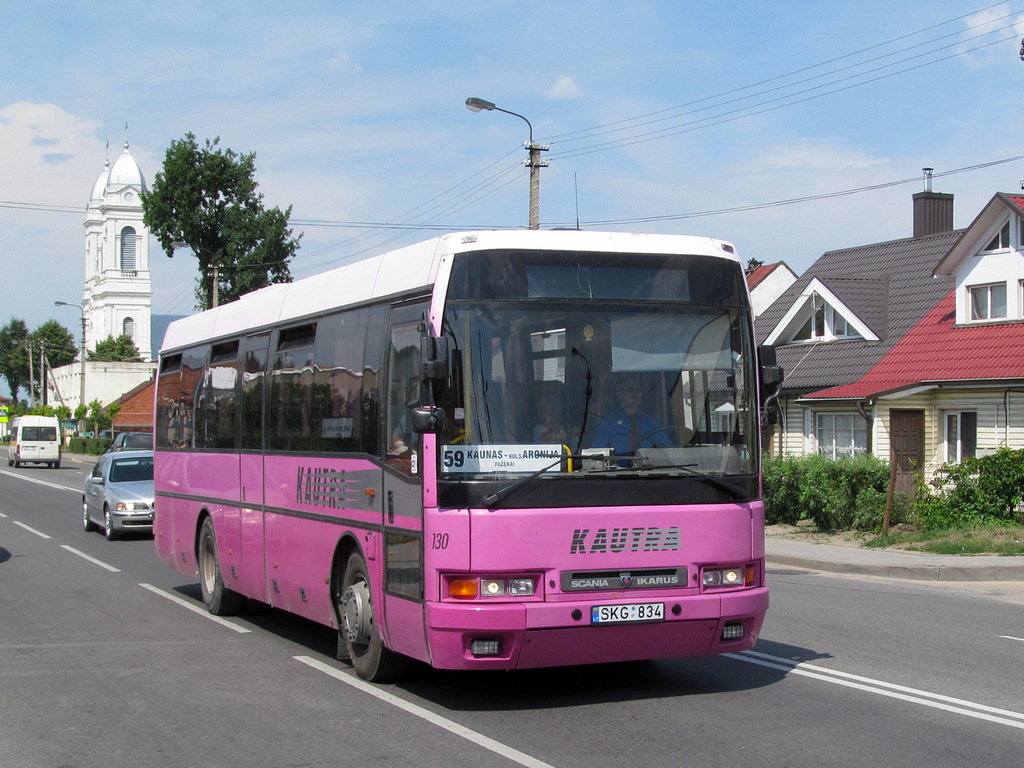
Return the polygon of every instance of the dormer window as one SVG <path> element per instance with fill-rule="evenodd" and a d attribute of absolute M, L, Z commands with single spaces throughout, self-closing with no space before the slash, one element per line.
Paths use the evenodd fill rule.
<path fill-rule="evenodd" d="M 982 251 L 985 252 L 1008 249 L 1010 246 L 1010 224 L 1008 220 Z"/>
<path fill-rule="evenodd" d="M 792 341 L 805 341 L 850 338 L 861 338 L 858 334 L 850 328 L 846 319 L 831 306 L 823 306 L 816 309 L 794 335 Z"/>
<path fill-rule="evenodd" d="M 1007 318 L 1007 292 L 1005 283 L 997 283 L 993 284 L 970 287 L 969 292 L 972 321 L 999 320 Z"/>

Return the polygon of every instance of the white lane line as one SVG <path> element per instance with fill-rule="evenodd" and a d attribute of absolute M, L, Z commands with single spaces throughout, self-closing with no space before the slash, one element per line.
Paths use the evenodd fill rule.
<path fill-rule="evenodd" d="M 11 521 L 16 525 L 44 539 L 51 539 L 52 537 L 22 522 L 18 521 Z"/>
<path fill-rule="evenodd" d="M 0 470 L 0 474 L 34 483 L 56 489 L 60 490 L 69 491 L 73 493 L 80 493 L 81 489 L 66 486 L 15 473 L 7 471 Z"/>
<path fill-rule="evenodd" d="M 998 638 L 1003 639 L 1013 640 L 1017 641 L 1024 642 L 1024 638 L 1012 636 L 1003 635 Z"/>
<path fill-rule="evenodd" d="M 198 606 L 191 602 L 146 583 L 139 583 L 140 586 L 185 608 L 195 613 L 230 629 L 238 633 L 251 633 L 251 630 L 235 623 L 209 613 L 206 609 Z"/>
<path fill-rule="evenodd" d="M 527 768 L 554 768 L 550 764 L 533 757 L 483 735 L 462 725 L 413 703 L 409 702 L 343 671 L 307 656 L 294 656 L 293 658 L 346 684 L 417 717 Z"/>
<path fill-rule="evenodd" d="M 729 658 L 800 675 L 822 681 L 916 704 L 1024 730 L 1024 713 L 1015 712 L 869 678 L 752 651 L 748 651 L 741 654 L 725 654 Z"/>
<path fill-rule="evenodd" d="M 62 548 L 80 557 L 113 573 L 121 573 L 120 569 L 106 563 L 90 556 L 68 545 L 61 545 Z"/>

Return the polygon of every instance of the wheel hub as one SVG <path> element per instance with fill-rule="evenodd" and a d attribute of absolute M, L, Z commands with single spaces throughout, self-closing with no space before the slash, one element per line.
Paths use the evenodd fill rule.
<path fill-rule="evenodd" d="M 343 630 L 350 644 L 355 645 L 365 645 L 370 642 L 373 614 L 366 582 L 358 582 L 347 587 L 342 598 L 342 613 L 344 624 Z"/>

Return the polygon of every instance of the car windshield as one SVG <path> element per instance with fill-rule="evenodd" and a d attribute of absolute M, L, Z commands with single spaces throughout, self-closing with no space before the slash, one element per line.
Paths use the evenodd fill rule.
<path fill-rule="evenodd" d="M 55 427 L 49 426 L 27 426 L 23 428 L 22 437 L 24 441 L 42 441 L 51 442 L 57 440 L 57 432 Z"/>
<path fill-rule="evenodd" d="M 123 443 L 124 449 L 152 449 L 152 435 L 145 433 L 133 434 L 126 435 Z"/>
<path fill-rule="evenodd" d="M 152 481 L 154 477 L 153 457 L 137 457 L 114 460 L 110 470 L 110 482 L 117 483 L 147 481 Z"/>

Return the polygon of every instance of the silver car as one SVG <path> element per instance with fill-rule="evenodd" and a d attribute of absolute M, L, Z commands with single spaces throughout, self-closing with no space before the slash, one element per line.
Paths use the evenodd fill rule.
<path fill-rule="evenodd" d="M 153 451 L 125 451 L 101 456 L 86 479 L 82 498 L 83 508 L 83 527 L 86 532 L 102 528 L 108 540 L 114 540 L 127 531 L 152 533 L 154 508 Z"/>

